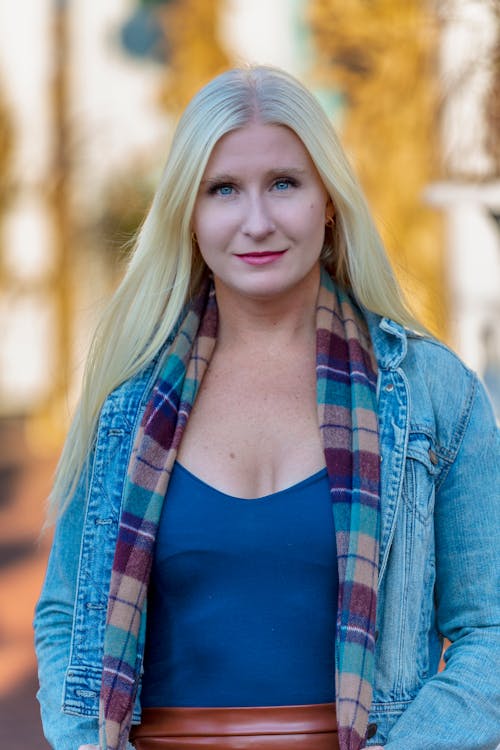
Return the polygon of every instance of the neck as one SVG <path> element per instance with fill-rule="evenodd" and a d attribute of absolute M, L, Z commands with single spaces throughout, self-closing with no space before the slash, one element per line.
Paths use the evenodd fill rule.
<path fill-rule="evenodd" d="M 310 343 L 314 338 L 316 326 L 316 303 L 320 280 L 319 267 L 315 267 L 301 284 L 285 292 L 268 297 L 256 297 L 244 295 L 226 286 L 216 278 L 215 286 L 219 316 L 218 345 L 219 351 L 229 348 L 234 350 L 241 347 L 248 351 L 279 346 L 297 346 L 304 342 Z"/>

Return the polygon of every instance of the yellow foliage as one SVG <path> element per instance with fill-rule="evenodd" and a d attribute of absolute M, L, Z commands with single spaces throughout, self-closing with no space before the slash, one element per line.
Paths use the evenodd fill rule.
<path fill-rule="evenodd" d="M 422 195 L 426 185 L 438 176 L 437 127 L 438 93 L 436 75 L 436 59 L 439 28 L 426 3 L 421 0 L 348 0 L 309 0 L 308 13 L 317 52 L 317 62 L 313 75 L 317 82 L 341 90 L 345 99 L 346 109 L 343 121 L 343 140 L 354 162 L 371 205 L 381 233 L 412 306 L 423 322 L 442 336 L 445 332 L 446 295 L 443 280 L 443 245 L 441 223 L 435 211 L 424 205 Z"/>
<path fill-rule="evenodd" d="M 163 6 L 159 12 L 161 22 L 171 46 L 171 56 L 160 98 L 165 107 L 174 111 L 182 109 L 202 85 L 229 66 L 229 60 L 218 39 L 218 18 L 221 11 L 221 0 L 177 0 Z"/>

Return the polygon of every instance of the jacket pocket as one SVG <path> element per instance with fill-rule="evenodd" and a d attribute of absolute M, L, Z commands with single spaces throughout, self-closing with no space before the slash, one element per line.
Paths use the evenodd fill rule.
<path fill-rule="evenodd" d="M 429 436 L 421 432 L 412 431 L 409 435 L 402 492 L 403 500 L 407 507 L 409 512 L 415 515 L 421 523 L 427 523 L 432 515 L 434 507 L 435 491 L 435 481 L 439 468 L 439 459 L 432 440 Z"/>
<path fill-rule="evenodd" d="M 69 714 L 97 718 L 99 713 L 99 702 L 101 679 L 101 670 L 87 665 L 83 666 L 70 666 L 67 671 L 66 676 L 63 700 L 63 711 Z"/>

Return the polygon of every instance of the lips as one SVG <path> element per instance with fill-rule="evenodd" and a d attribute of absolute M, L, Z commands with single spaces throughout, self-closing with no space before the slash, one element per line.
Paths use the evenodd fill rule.
<path fill-rule="evenodd" d="M 248 253 L 237 255 L 238 258 L 247 263 L 253 265 L 262 265 L 274 262 L 283 256 L 286 252 L 286 249 L 281 251 L 265 251 Z"/>

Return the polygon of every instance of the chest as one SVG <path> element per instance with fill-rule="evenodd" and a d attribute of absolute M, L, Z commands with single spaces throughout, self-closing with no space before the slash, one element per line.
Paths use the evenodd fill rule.
<path fill-rule="evenodd" d="M 315 360 L 313 353 L 306 357 L 262 357 L 258 360 L 214 357 L 203 381 L 181 443 L 178 460 L 203 480 L 223 491 L 242 497 L 257 497 L 280 490 L 320 469 L 324 463 L 317 416 Z"/>

